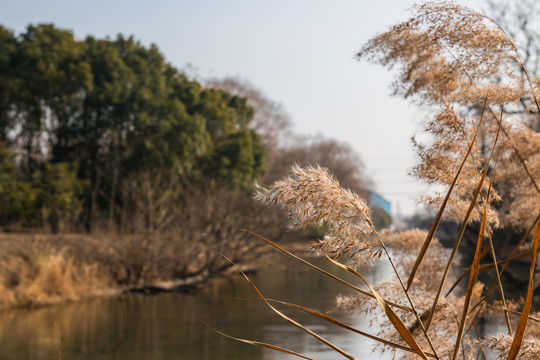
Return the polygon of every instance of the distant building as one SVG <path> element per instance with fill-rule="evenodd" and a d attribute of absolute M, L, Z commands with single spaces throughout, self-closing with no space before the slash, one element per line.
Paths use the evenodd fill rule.
<path fill-rule="evenodd" d="M 370 192 L 370 199 L 369 206 L 372 208 L 378 208 L 382 209 L 389 215 L 391 215 L 391 203 L 380 195 L 374 192 Z"/>

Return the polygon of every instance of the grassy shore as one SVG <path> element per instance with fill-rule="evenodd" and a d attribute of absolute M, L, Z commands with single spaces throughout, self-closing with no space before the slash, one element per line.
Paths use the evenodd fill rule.
<path fill-rule="evenodd" d="M 125 291 L 184 291 L 192 288 L 229 269 L 231 264 L 206 258 L 210 250 L 200 248 L 196 249 L 170 235 L 134 235 L 124 236 L 105 234 L 101 235 L 65 234 L 0 233 L 0 309 L 25 306 L 38 306 L 96 296 L 115 294 Z M 231 256 L 242 263 L 253 265 L 262 253 L 258 246 L 245 244 L 240 256 Z"/>

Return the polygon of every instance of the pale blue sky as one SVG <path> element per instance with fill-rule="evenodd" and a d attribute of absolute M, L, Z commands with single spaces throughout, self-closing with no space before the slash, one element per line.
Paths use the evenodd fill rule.
<path fill-rule="evenodd" d="M 407 176 L 407 171 L 414 164 L 415 158 L 409 138 L 420 131 L 425 115 L 407 101 L 391 97 L 389 88 L 393 76 L 380 66 L 356 61 L 353 55 L 370 37 L 407 18 L 411 2 L 403 0 L 287 0 L 258 1 L 252 0 L 132 1 L 95 0 L 91 2 L 72 0 L 0 0 L 0 24 L 19 33 L 30 23 L 54 23 L 57 27 L 71 30 L 80 39 L 90 34 L 99 37 L 113 37 L 117 34 L 133 35 L 144 44 L 156 43 L 169 62 L 180 68 L 192 67 L 191 73 L 199 78 L 237 76 L 249 80 L 269 97 L 283 105 L 292 118 L 295 132 L 310 135 L 320 134 L 347 142 L 360 154 L 367 167 L 367 173 L 375 182 L 377 191 L 391 201 L 394 213 L 410 214 L 415 211 L 415 198 L 426 190 L 423 185 Z M 464 0 L 459 3 L 479 9 L 476 5 L 482 0 Z"/>

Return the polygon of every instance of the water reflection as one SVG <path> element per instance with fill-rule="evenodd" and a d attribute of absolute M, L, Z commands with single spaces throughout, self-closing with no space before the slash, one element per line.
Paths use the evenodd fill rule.
<path fill-rule="evenodd" d="M 157 360 L 174 359 L 252 360 L 267 359 L 292 359 L 290 356 L 233 341 L 217 334 L 202 324 L 201 320 L 230 335 L 268 342 L 294 350 L 319 359 L 334 359 L 336 354 L 306 334 L 293 327 L 273 313 L 261 301 L 245 299 L 254 298 L 254 292 L 243 278 L 237 276 L 218 280 L 195 294 L 130 295 L 125 297 L 128 310 L 128 325 L 119 359 L 153 359 Z M 63 359 L 113 359 L 122 332 L 124 317 L 122 301 L 118 298 L 105 298 L 58 306 L 30 310 L 24 309 L 0 313 L 0 359 L 60 359 L 60 352 Z M 346 287 L 302 265 L 279 258 L 267 268 L 252 277 L 265 296 L 301 304 L 323 312 L 331 308 L 337 293 L 351 293 Z M 359 335 L 354 335 L 342 329 L 289 309 L 282 309 L 285 313 L 332 341 L 359 358 L 372 358 L 368 341 Z M 369 320 L 356 314 L 351 322 L 351 316 L 343 315 L 341 319 L 366 330 Z M 385 275 L 384 264 L 366 270 L 366 275 L 372 279 Z"/>

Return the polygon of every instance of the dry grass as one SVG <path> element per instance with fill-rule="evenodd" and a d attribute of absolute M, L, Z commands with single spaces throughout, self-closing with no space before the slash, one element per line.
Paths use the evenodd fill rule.
<path fill-rule="evenodd" d="M 121 235 L 101 234 L 90 235 L 72 234 L 0 234 L 0 309 L 19 306 L 37 306 L 109 294 L 116 294 L 126 289 L 151 287 L 170 280 L 197 279 L 193 286 L 210 278 L 220 272 L 227 270 L 231 265 L 216 252 L 228 254 L 237 261 L 251 261 L 258 256 L 260 245 L 256 242 L 246 242 L 247 235 L 237 236 L 230 242 L 217 241 L 210 232 L 205 235 L 193 230 L 171 234 Z"/>
<path fill-rule="evenodd" d="M 69 300 L 75 300 L 85 297 L 95 295 L 101 290 L 112 285 L 112 279 L 101 269 L 97 263 L 88 263 L 80 260 L 71 255 L 64 249 L 54 248 L 44 237 L 28 236 L 4 236 L 0 236 L 2 251 L 2 256 L 0 260 L 0 308 L 6 308 L 16 306 L 29 306 L 49 304 Z"/>
<path fill-rule="evenodd" d="M 497 351 L 503 356 L 508 353 L 512 343 L 506 338 L 497 344 L 492 337 L 480 340 L 475 332 L 475 320 L 484 313 L 504 314 L 506 309 L 510 309 L 508 330 L 511 335 L 513 329 L 522 329 L 521 335 L 510 336 L 515 342 L 520 358 L 531 359 L 540 351 L 534 338 L 540 334 L 540 325 L 529 318 L 532 289 L 532 273 L 524 311 L 516 311 L 518 304 L 506 302 L 487 303 L 486 294 L 492 291 L 477 280 L 482 254 L 482 239 L 488 234 L 482 228 L 478 238 L 478 246 L 473 261 L 473 269 L 466 292 L 456 292 L 453 285 L 461 271 L 458 267 L 450 274 L 447 269 L 455 262 L 449 251 L 443 248 L 436 238 L 430 238 L 427 231 L 411 230 L 401 232 L 389 231 L 377 232 L 370 221 L 368 210 L 361 199 L 340 187 L 327 170 L 320 168 L 293 168 L 290 176 L 257 195 L 259 200 L 269 204 L 276 204 L 286 210 L 295 228 L 301 224 L 326 222 L 329 226 L 331 234 L 345 234 L 347 241 L 335 241 L 334 235 L 325 246 L 315 244 L 314 249 L 348 271 L 354 273 L 368 287 L 367 291 L 325 272 L 330 277 L 347 285 L 356 291 L 351 296 L 338 296 L 336 309 L 342 311 L 372 313 L 378 333 L 365 335 L 379 342 L 381 349 L 392 352 L 396 359 L 436 358 L 443 359 L 474 359 L 485 350 Z M 359 258 L 370 262 L 381 257 L 382 251 L 392 263 L 396 262 L 394 278 L 378 284 L 368 284 L 353 268 L 365 264 L 358 262 Z M 418 252 L 429 237 L 430 245 L 424 254 L 409 288 L 405 287 L 402 279 L 410 275 L 418 257 Z M 356 332 L 362 333 L 334 319 L 298 305 L 285 304 Z M 324 271 L 292 254 L 266 238 L 257 236 L 261 239 L 318 271 Z M 334 347 L 316 334 L 312 335 L 346 357 L 353 360 L 354 356 Z M 536 253 L 539 232 L 535 232 L 529 254 Z M 292 324 L 311 334 L 309 329 L 287 318 Z M 283 317 L 282 313 L 269 303 L 272 310 Z M 351 256 L 354 251 L 365 252 L 360 256 Z M 254 284 L 250 282 L 261 298 L 266 301 Z M 487 212 L 485 208 L 482 223 L 486 223 Z M 392 253 L 383 250 L 388 247 L 392 248 Z M 486 265 L 481 269 L 495 269 Z M 507 343 L 509 347 L 503 348 L 501 344 Z M 327 209 L 334 204 L 336 209 Z M 287 350 L 275 347 L 279 351 Z"/>
<path fill-rule="evenodd" d="M 327 170 L 319 167 L 300 168 L 294 165 L 289 176 L 258 192 L 255 198 L 266 204 L 276 205 L 285 210 L 293 229 L 313 224 L 329 226 L 329 232 L 313 249 L 356 276 L 367 288 L 360 288 L 297 257 L 262 236 L 256 235 L 282 252 L 356 290 L 352 295 L 338 298 L 337 308 L 341 310 L 371 312 L 380 330 L 377 334 L 363 334 L 377 341 L 382 349 L 392 352 L 395 359 L 486 359 L 486 351 L 493 351 L 498 358 L 515 359 L 537 359 L 540 355 L 540 322 L 532 307 L 535 267 L 540 231 L 540 189 L 538 185 L 540 177 L 540 135 L 534 131 L 540 110 L 537 94 L 540 77 L 532 78 L 516 45 L 495 21 L 470 9 L 445 1 L 437 1 L 415 6 L 411 18 L 369 41 L 358 55 L 389 66 L 398 65 L 401 70 L 395 89 L 397 94 L 414 98 L 437 109 L 426 130 L 434 140 L 428 145 L 416 144 L 421 161 L 413 173 L 429 183 L 442 185 L 446 191 L 423 198 L 439 212 L 430 232 L 414 231 L 377 233 L 364 200 L 349 190 L 343 189 Z M 527 256 L 531 262 L 526 291 L 520 304 L 507 301 L 501 277 L 512 257 L 518 253 Z M 458 260 L 458 252 L 465 229 L 473 224 L 478 230 L 472 262 L 465 265 L 469 280 L 463 292 L 454 286 L 464 272 Z M 354 269 L 378 260 L 382 255 L 388 258 L 394 271 L 393 278 L 379 284 L 370 284 Z M 493 230 L 504 225 L 528 232 L 522 239 L 515 239 L 513 252 L 505 259 L 497 259 L 499 244 L 493 236 Z M 435 236 L 439 222 L 443 217 L 457 220 L 461 225 L 452 249 L 447 251 L 440 246 Z M 477 332 L 476 321 L 488 312 L 499 315 L 506 326 L 506 335 L 484 338 Z M 350 360 L 354 357 L 300 324 L 293 321 L 268 302 L 251 281 L 256 294 L 276 313 Z M 490 271 L 496 280 L 490 285 L 478 282 L 478 273 Z M 488 253 L 497 267 L 479 263 Z M 314 311 L 292 304 L 300 310 L 322 317 Z M 323 318 L 336 325 L 348 328 L 333 318 Z M 498 294 L 498 301 L 487 301 Z"/>
<path fill-rule="evenodd" d="M 167 217 L 156 208 L 152 216 L 138 211 L 133 211 L 133 229 L 125 229 L 124 235 L 111 232 L 88 234 L 30 234 L 0 233 L 0 307 L 41 305 L 105 293 L 114 293 L 126 289 L 139 289 L 155 288 L 156 283 L 177 283 L 181 280 L 189 280 L 189 286 L 194 286 L 231 267 L 230 263 L 223 259 L 220 254 L 225 254 L 236 262 L 248 262 L 254 260 L 260 253 L 261 244 L 236 229 L 255 223 L 257 231 L 270 231 L 274 237 L 282 234 L 283 222 L 276 211 L 260 212 L 262 205 L 253 202 L 245 189 L 231 189 L 224 184 L 210 183 L 192 187 L 184 197 L 185 205 L 180 213 L 175 215 L 175 222 L 167 227 L 148 228 L 144 222 L 155 215 L 159 218 Z M 152 223 L 162 223 L 154 219 Z"/>

